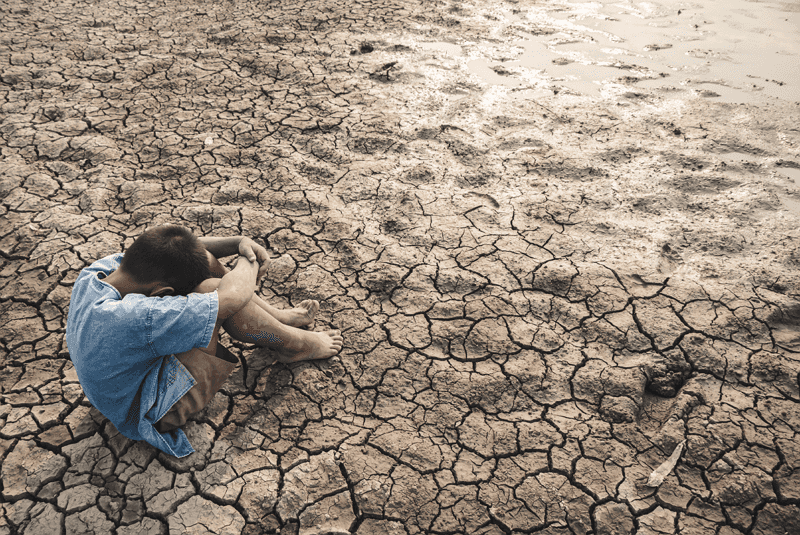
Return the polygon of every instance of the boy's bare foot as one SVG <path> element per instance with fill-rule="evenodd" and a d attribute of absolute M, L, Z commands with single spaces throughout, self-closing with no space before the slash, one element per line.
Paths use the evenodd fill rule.
<path fill-rule="evenodd" d="M 290 309 L 275 309 L 273 306 L 269 311 L 276 319 L 285 325 L 300 328 L 311 326 L 315 322 L 315 317 L 319 310 L 321 304 L 316 300 L 303 300 L 297 307 Z"/>
<path fill-rule="evenodd" d="M 279 355 L 278 360 L 284 363 L 289 363 L 309 360 L 329 358 L 337 354 L 342 349 L 343 341 L 340 331 L 335 330 L 321 332 L 299 331 L 298 338 L 296 342 L 296 350 L 291 350 L 288 348 L 278 350 Z"/>

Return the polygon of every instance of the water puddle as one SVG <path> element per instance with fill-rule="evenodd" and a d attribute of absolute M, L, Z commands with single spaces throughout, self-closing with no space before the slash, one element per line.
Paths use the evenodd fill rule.
<path fill-rule="evenodd" d="M 755 102 L 767 97 L 796 101 L 800 99 L 800 12 L 790 4 L 778 1 L 730 0 L 725 2 L 698 0 L 691 3 L 643 2 L 608 0 L 577 0 L 546 6 L 535 6 L 518 14 L 508 14 L 504 24 L 517 32 L 529 29 L 532 33 L 522 41 L 507 43 L 523 50 L 511 61 L 493 61 L 472 57 L 467 63 L 468 70 L 490 84 L 512 87 L 548 85 L 555 92 L 562 88 L 589 95 L 599 95 L 604 85 L 620 83 L 682 96 L 690 95 L 723 102 Z M 458 56 L 466 52 L 460 46 L 448 43 L 422 43 L 422 47 Z"/>
<path fill-rule="evenodd" d="M 778 170 L 778 173 L 788 178 L 793 181 L 796 185 L 800 186 L 800 169 L 794 168 L 789 168 L 783 167 Z"/>
<path fill-rule="evenodd" d="M 727 163 L 756 163 L 762 160 L 764 157 L 754 154 L 736 151 L 731 151 L 719 154 L 716 156 L 721 160 Z"/>
<path fill-rule="evenodd" d="M 781 167 L 776 172 L 792 181 L 796 186 L 800 186 L 800 169 L 796 168 Z M 789 197 L 787 192 L 787 195 L 782 197 L 781 199 L 784 204 L 785 208 L 795 215 L 800 215 L 800 197 L 796 198 Z"/>
<path fill-rule="evenodd" d="M 781 199 L 786 209 L 790 212 L 796 215 L 800 215 L 800 201 L 796 200 L 795 198 L 784 197 Z"/>
<path fill-rule="evenodd" d="M 427 50 L 431 50 L 444 53 L 451 56 L 460 56 L 462 53 L 462 47 L 458 45 L 450 43 L 444 42 L 421 42 L 420 45 L 423 49 Z"/>

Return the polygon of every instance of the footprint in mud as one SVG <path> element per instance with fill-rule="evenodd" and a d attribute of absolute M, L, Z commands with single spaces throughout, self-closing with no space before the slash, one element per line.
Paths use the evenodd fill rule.
<path fill-rule="evenodd" d="M 668 244 L 664 244 L 661 249 L 660 256 L 659 254 L 658 271 L 664 275 L 668 275 L 677 270 L 679 266 L 683 264 L 683 257 Z"/>
<path fill-rule="evenodd" d="M 496 209 L 501 207 L 500 206 L 499 202 L 490 195 L 471 191 L 466 194 L 466 196 L 471 196 L 476 197 L 482 200 L 484 206 L 488 206 Z"/>
<path fill-rule="evenodd" d="M 675 398 L 691 375 L 691 366 L 685 359 L 682 352 L 676 349 L 662 353 L 653 352 L 636 355 L 622 355 L 617 358 L 621 363 L 615 366 L 601 360 L 591 360 L 584 366 L 578 370 L 572 382 L 576 398 L 599 405 L 599 411 L 604 420 L 614 423 L 629 423 L 639 421 L 647 397 Z"/>
<path fill-rule="evenodd" d="M 770 311 L 765 319 L 765 323 L 769 326 L 776 345 L 788 351 L 795 353 L 800 353 L 800 302 L 785 295 L 762 288 L 756 289 L 759 295 L 768 305 Z"/>

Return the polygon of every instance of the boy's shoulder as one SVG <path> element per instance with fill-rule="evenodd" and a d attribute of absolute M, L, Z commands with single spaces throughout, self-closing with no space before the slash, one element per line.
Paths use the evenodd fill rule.
<path fill-rule="evenodd" d="M 118 269 L 125 253 L 119 252 L 104 257 L 97 260 L 83 270 L 84 271 L 93 271 L 97 272 L 102 271 L 112 272 Z"/>

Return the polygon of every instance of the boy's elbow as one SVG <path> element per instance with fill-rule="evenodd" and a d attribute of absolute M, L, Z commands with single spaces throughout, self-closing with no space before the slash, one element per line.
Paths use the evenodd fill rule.
<path fill-rule="evenodd" d="M 244 308 L 250 300 L 252 296 L 238 295 L 219 295 L 219 304 L 218 319 L 223 320 L 228 318 L 234 315 Z"/>

